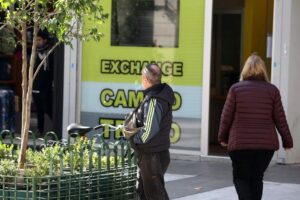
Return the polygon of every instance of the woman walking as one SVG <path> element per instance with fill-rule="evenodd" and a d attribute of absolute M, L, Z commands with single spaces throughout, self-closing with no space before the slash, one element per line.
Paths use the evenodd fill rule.
<path fill-rule="evenodd" d="M 263 179 L 264 173 L 273 157 L 274 151 L 279 149 L 279 142 L 276 130 L 277 128 L 282 140 L 282 144 L 285 149 L 289 149 L 293 147 L 293 142 L 286 119 L 284 110 L 282 104 L 279 90 L 274 85 L 269 82 L 264 62 L 259 56 L 253 54 L 247 60 L 240 75 L 240 82 L 233 85 L 230 89 L 222 112 L 219 133 L 218 137 L 220 144 L 228 149 L 229 155 L 232 161 L 233 173 L 233 180 L 239 199 L 240 200 L 261 200 L 263 188 Z"/>

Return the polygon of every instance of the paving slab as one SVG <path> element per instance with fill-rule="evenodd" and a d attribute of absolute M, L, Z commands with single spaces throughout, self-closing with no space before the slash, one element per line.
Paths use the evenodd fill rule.
<path fill-rule="evenodd" d="M 264 185 L 264 189 L 263 196 L 262 200 L 299 200 L 300 192 L 300 185 L 298 184 L 289 184 L 283 183 L 269 182 L 265 182 Z M 235 190 L 233 186 L 214 190 L 207 192 L 191 195 L 184 197 L 180 198 L 176 198 L 173 200 L 193 200 L 197 199 L 206 200 L 238 200 L 238 198 Z"/>

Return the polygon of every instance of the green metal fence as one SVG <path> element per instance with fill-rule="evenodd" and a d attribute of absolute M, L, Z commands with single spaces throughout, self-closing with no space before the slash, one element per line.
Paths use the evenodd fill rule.
<path fill-rule="evenodd" d="M 31 137 L 32 144 L 27 153 L 27 164 L 24 171 L 21 173 L 16 171 L 16 160 L 18 153 L 18 145 L 12 145 L 17 139 L 13 137 L 11 133 L 7 131 L 1 131 L 0 136 L 0 199 L 16 199 L 20 200 L 25 199 L 82 199 L 125 200 L 136 199 L 136 194 L 135 189 L 137 173 L 136 159 L 128 141 L 124 140 L 113 142 L 105 141 L 101 135 L 96 135 L 91 139 L 78 138 L 75 143 L 69 143 L 63 144 L 57 142 L 51 146 L 48 145 L 49 141 Z M 9 138 L 3 141 L 4 135 Z M 56 135 L 52 132 L 51 135 Z"/>

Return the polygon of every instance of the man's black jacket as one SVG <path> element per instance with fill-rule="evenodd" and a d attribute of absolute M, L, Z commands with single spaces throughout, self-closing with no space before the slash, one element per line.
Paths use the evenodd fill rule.
<path fill-rule="evenodd" d="M 135 145 L 136 150 L 144 152 L 160 152 L 169 149 L 170 145 L 170 133 L 172 121 L 172 106 L 175 100 L 174 93 L 171 87 L 167 84 L 163 83 L 164 84 L 157 84 L 143 91 L 146 99 L 139 107 L 137 116 L 138 124 L 141 128 L 139 132 L 133 137 L 133 141 Z"/>

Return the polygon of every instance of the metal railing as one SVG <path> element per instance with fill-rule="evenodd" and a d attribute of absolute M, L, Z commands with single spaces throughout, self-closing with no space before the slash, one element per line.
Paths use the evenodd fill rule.
<path fill-rule="evenodd" d="M 0 132 L 0 199 L 73 199 L 100 199 L 107 200 L 136 199 L 136 194 L 135 190 L 137 175 L 136 159 L 131 148 L 130 144 L 127 140 L 123 139 L 113 142 L 105 140 L 102 133 L 95 133 L 91 138 L 82 137 L 76 134 L 73 144 L 70 139 L 59 141 L 55 133 L 51 132 L 47 133 L 44 138 L 36 138 L 34 133 L 30 132 L 31 138 L 31 145 L 27 152 L 27 158 L 25 170 L 21 172 L 17 170 L 17 159 L 19 152 L 19 146 L 18 141 L 21 138 L 15 138 L 10 131 L 5 130 Z M 55 139 L 48 140 L 49 136 Z"/>

